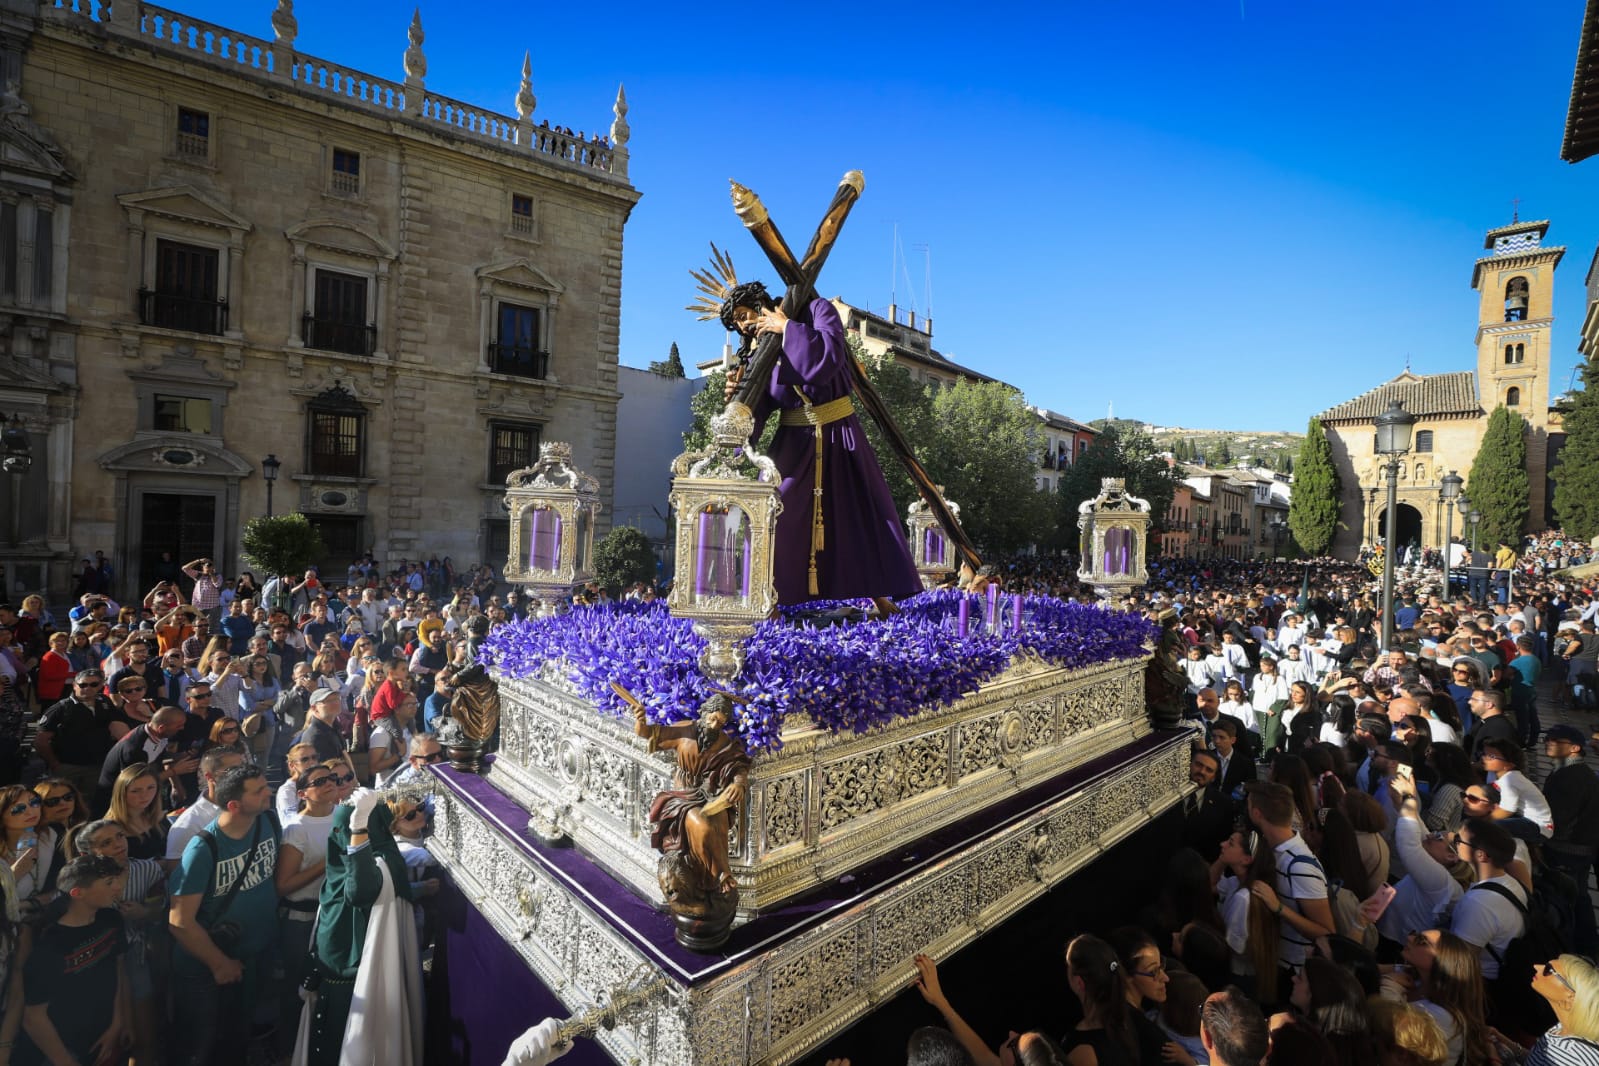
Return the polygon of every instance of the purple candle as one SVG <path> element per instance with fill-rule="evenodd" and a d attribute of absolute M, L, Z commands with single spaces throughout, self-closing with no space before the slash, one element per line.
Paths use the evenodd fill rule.
<path fill-rule="evenodd" d="M 964 639 L 968 636 L 970 601 L 968 595 L 962 594 L 959 604 L 958 613 L 958 630 L 960 638 Z"/>
<path fill-rule="evenodd" d="M 1012 595 L 1012 622 L 1011 631 L 1013 635 L 1019 634 L 1021 627 L 1022 605 L 1022 595 L 1019 593 Z"/>
<path fill-rule="evenodd" d="M 997 620 L 999 587 L 991 582 L 987 587 L 987 602 L 986 623 L 990 630 L 994 628 Z"/>

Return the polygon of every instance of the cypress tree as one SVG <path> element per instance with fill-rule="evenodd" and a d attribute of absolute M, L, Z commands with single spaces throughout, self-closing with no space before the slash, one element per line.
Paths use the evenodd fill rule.
<path fill-rule="evenodd" d="M 1552 472 L 1554 483 L 1553 503 L 1556 516 L 1567 536 L 1586 542 L 1599 534 L 1599 372 L 1591 361 L 1582 367 L 1583 390 L 1573 395 L 1564 415 L 1565 442 Z"/>
<path fill-rule="evenodd" d="M 1526 470 L 1526 423 L 1522 416 L 1501 405 L 1495 408 L 1489 418 L 1480 447 L 1470 470 L 1464 490 L 1474 509 L 1480 511 L 1479 543 L 1491 548 L 1501 539 L 1513 544 L 1518 542 L 1529 513 L 1530 484 Z"/>
<path fill-rule="evenodd" d="M 1319 419 L 1313 417 L 1309 423 L 1294 466 L 1295 472 L 1288 519 L 1294 541 L 1310 556 L 1325 556 L 1338 529 L 1341 506 L 1341 479 L 1332 458 L 1330 445 Z"/>

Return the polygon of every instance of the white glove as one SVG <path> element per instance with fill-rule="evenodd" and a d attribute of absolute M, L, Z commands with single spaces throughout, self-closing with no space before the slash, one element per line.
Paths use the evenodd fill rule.
<path fill-rule="evenodd" d="M 512 1043 L 502 1066 L 542 1066 L 559 1058 L 571 1050 L 573 1044 L 569 1041 L 558 1047 L 553 1046 L 560 1022 L 553 1018 L 546 1018 L 537 1025 L 529 1029 Z"/>
<path fill-rule="evenodd" d="M 349 824 L 352 833 L 366 832 L 371 813 L 383 800 L 383 795 L 379 791 L 371 789 L 358 789 L 351 797 L 354 810 Z"/>

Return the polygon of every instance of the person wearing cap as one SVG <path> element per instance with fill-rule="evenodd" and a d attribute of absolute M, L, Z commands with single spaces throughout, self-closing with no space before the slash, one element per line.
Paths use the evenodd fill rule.
<path fill-rule="evenodd" d="M 345 744 L 335 725 L 341 709 L 338 693 L 325 688 L 319 688 L 308 696 L 309 706 L 306 726 L 295 739 L 296 743 L 312 744 L 321 761 L 342 758 L 345 754 Z"/>

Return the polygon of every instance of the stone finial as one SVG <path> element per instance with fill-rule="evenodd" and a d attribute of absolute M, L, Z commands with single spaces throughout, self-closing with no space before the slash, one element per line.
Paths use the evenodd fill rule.
<path fill-rule="evenodd" d="M 519 90 L 515 99 L 515 104 L 518 116 L 522 123 L 529 123 L 536 106 L 537 100 L 532 90 L 531 79 L 531 68 L 530 51 L 526 51 L 524 57 Z"/>
<path fill-rule="evenodd" d="M 630 137 L 630 128 L 626 118 L 628 106 L 625 94 L 625 86 L 620 84 L 613 108 L 614 119 L 610 129 L 610 138 L 613 148 L 622 148 L 626 146 Z"/>
<path fill-rule="evenodd" d="M 422 88 L 427 71 L 427 64 L 422 47 L 425 38 L 419 8 L 414 10 L 408 32 L 409 46 L 406 50 L 404 58 L 405 86 Z"/>
<path fill-rule="evenodd" d="M 290 48 L 294 45 L 297 35 L 297 21 L 293 12 L 293 0 L 277 0 L 277 5 L 271 17 L 271 22 L 276 42 Z"/>

